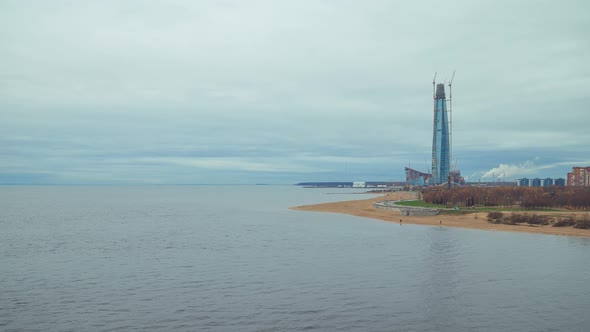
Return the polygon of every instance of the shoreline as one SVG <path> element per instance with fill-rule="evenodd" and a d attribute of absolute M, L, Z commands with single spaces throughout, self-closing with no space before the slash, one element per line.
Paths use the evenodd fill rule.
<path fill-rule="evenodd" d="M 450 227 L 493 231 L 522 232 L 540 234 L 583 237 L 590 238 L 590 229 L 579 229 L 571 227 L 564 227 L 517 225 L 494 224 L 487 221 L 487 212 L 481 212 L 462 215 L 409 216 L 401 216 L 398 210 L 390 210 L 378 209 L 373 206 L 373 203 L 385 200 L 400 200 L 415 199 L 415 194 L 408 192 L 394 192 L 367 199 L 336 202 L 290 207 L 291 210 L 314 212 L 322 212 L 344 214 L 373 219 L 394 223 L 399 223 L 401 218 L 403 224 L 409 224 L 429 226 Z M 583 214 L 583 212 L 571 212 L 571 214 Z M 556 214 L 551 212 L 544 212 L 541 214 Z"/>

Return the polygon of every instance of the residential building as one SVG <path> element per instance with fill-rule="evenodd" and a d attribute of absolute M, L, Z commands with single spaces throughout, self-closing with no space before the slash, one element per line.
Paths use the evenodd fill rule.
<path fill-rule="evenodd" d="M 521 178 L 523 179 L 518 179 L 517 182 L 518 186 L 527 187 L 529 186 L 529 179 L 527 178 Z"/>
<path fill-rule="evenodd" d="M 571 172 L 567 174 L 567 186 L 590 187 L 590 165 L 585 167 L 573 167 Z"/>

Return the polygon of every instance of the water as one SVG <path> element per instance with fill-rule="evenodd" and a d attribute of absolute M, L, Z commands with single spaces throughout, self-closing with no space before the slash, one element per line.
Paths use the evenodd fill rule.
<path fill-rule="evenodd" d="M 365 195 L 327 195 L 337 189 L 306 189 L 284 186 L 52 187 L 0 187 L 0 331 L 263 331 L 338 330 L 349 331 L 590 331 L 590 240 L 581 238 L 402 225 L 341 215 L 291 211 L 286 207 L 319 202 L 361 198 Z"/>

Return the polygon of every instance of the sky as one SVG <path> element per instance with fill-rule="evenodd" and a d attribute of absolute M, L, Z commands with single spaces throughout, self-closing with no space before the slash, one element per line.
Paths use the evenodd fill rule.
<path fill-rule="evenodd" d="M 453 73 L 453 165 L 470 181 L 512 180 L 524 177 L 564 178 L 573 166 L 590 166 L 590 37 L 590 1 L 439 1 L 265 0 L 159 1 L 141 0 L 64 1 L 4 0 L 0 2 L 0 184 L 288 184 L 307 181 L 404 181 L 406 165 L 424 172 L 430 168 L 432 137 L 432 79 L 436 71 L 438 83 L 448 83 Z"/>

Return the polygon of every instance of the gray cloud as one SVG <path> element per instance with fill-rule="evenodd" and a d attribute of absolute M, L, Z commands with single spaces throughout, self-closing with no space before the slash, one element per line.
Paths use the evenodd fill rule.
<path fill-rule="evenodd" d="M 590 79 L 587 3 L 582 1 L 483 1 L 422 2 L 374 1 L 367 3 L 352 1 L 85 1 L 3 1 L 0 7 L 0 146 L 2 182 L 119 183 L 243 182 L 373 179 L 400 179 L 407 164 L 422 165 L 430 156 L 431 132 L 431 77 L 436 70 L 441 81 L 457 68 L 453 91 L 454 155 L 465 174 L 481 175 L 498 165 L 520 165 L 537 156 L 555 156 L 547 176 L 564 176 L 570 165 L 560 164 L 588 151 L 587 110 Z"/>

